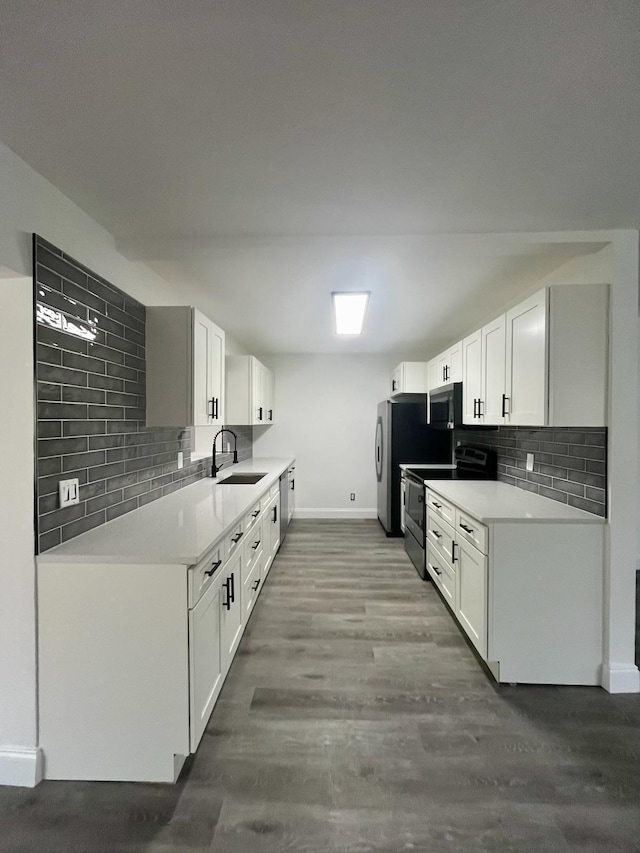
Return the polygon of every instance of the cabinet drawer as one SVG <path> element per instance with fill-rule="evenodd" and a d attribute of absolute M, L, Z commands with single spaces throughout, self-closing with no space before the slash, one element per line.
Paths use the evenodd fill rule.
<path fill-rule="evenodd" d="M 195 566 L 189 569 L 188 576 L 188 605 L 191 609 L 200 599 L 214 580 L 214 576 L 217 575 L 224 562 L 225 556 L 224 550 L 225 546 L 224 542 L 219 542 L 207 555 L 202 561 Z"/>
<path fill-rule="evenodd" d="M 258 501 L 245 516 L 244 523 L 244 529 L 247 536 L 252 528 L 254 527 L 258 520 L 260 516 L 261 512 L 261 508 L 260 501 Z"/>
<path fill-rule="evenodd" d="M 456 580 L 455 571 L 447 562 L 436 548 L 429 543 L 427 546 L 427 557 L 426 564 L 427 570 L 434 581 L 442 593 L 445 600 L 451 609 L 455 611 L 455 598 Z"/>
<path fill-rule="evenodd" d="M 272 500 L 274 492 L 272 488 L 263 495 L 260 501 L 260 509 L 263 513 L 268 507 Z"/>
<path fill-rule="evenodd" d="M 456 508 L 456 536 L 465 539 L 476 547 L 484 554 L 488 554 L 488 530 L 486 526 L 471 516 Z"/>
<path fill-rule="evenodd" d="M 427 508 L 432 510 L 452 526 L 455 524 L 455 513 L 454 506 L 435 492 L 428 490 L 427 493 Z"/>
<path fill-rule="evenodd" d="M 447 561 L 449 566 L 453 566 L 453 544 L 455 537 L 454 530 L 451 525 L 438 515 L 435 510 L 428 507 L 426 517 L 426 538 L 428 542 L 437 547 Z"/>
<path fill-rule="evenodd" d="M 231 557 L 238 551 L 238 547 L 241 543 L 244 536 L 245 527 L 243 521 L 237 523 L 229 534 L 225 538 L 225 545 L 224 556 L 225 560 Z"/>

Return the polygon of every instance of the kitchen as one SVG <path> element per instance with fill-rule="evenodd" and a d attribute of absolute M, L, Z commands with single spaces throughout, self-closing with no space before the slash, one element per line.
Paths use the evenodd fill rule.
<path fill-rule="evenodd" d="M 372 478 L 372 411 L 388 393 L 389 375 L 397 362 L 418 355 L 428 358 L 459 338 L 452 331 L 442 333 L 424 353 L 404 352 L 400 342 L 413 318 L 405 317 L 394 346 L 395 354 L 343 348 L 336 353 L 278 351 L 268 354 L 263 345 L 245 350 L 257 354 L 274 371 L 282 423 L 255 429 L 253 456 L 266 458 L 291 453 L 304 462 L 305 473 L 298 472 L 299 520 L 324 515 L 328 525 L 339 518 L 372 518 L 375 508 Z M 608 590 L 604 619 L 608 634 L 608 660 L 624 691 L 628 668 L 633 666 L 634 577 L 637 479 L 633 470 L 637 437 L 637 360 L 635 356 L 637 336 L 637 235 L 630 231 L 589 231 L 546 234 L 544 239 L 530 235 L 519 244 L 542 242 L 548 247 L 528 287 L 557 283 L 611 283 L 611 368 L 608 469 L 610 558 L 606 575 Z M 1 159 L 3 195 L 12 215 L 3 220 L 1 264 L 22 277 L 30 275 L 30 233 L 36 231 L 144 304 L 194 304 L 135 259 L 131 245 L 127 249 L 132 261 L 125 261 L 105 232 L 5 147 Z M 23 332 L 30 327 L 30 307 L 22 302 L 22 291 L 7 277 L 3 286 L 4 341 L 11 342 L 11 368 L 2 381 L 8 416 L 3 428 L 6 445 L 15 449 L 8 462 L 15 487 L 2 510 L 8 528 L 4 531 L 11 565 L 28 567 L 32 477 L 23 476 L 31 456 L 30 345 Z M 11 705 L 3 715 L 4 742 L 30 748 L 35 742 L 35 679 L 33 585 L 28 569 L 4 581 L 3 600 L 12 602 L 13 619 L 5 622 L 2 648 L 12 652 L 3 664 L 4 677 L 14 685 Z M 458 327 L 461 336 L 489 320 L 509 300 L 504 291 L 487 297 L 495 301 L 471 312 L 463 304 Z M 357 245 L 359 240 L 344 238 L 308 248 L 309 257 L 334 253 L 339 261 L 341 245 Z M 504 250 L 506 238 L 486 235 L 483 244 L 513 259 L 516 249 Z M 304 312 L 292 291 L 293 305 L 280 308 L 291 327 Z M 474 249 L 472 237 L 456 242 L 475 260 L 488 249 Z M 432 255 L 445 255 L 447 239 L 429 239 Z M 266 249 L 248 246 L 244 255 L 254 258 L 258 270 Z M 293 262 L 278 271 L 290 275 L 301 267 Z M 206 312 L 224 329 L 223 319 L 209 307 Z M 310 309 L 319 317 L 324 305 L 313 302 Z M 223 261 L 230 248 L 221 246 L 217 254 Z M 391 246 L 393 241 L 377 241 L 378 247 Z M 576 252 L 575 244 L 583 244 L 585 252 Z M 238 344 L 233 354 L 244 354 Z M 433 297 L 446 302 L 446 294 Z M 432 311 L 441 310 L 434 300 Z"/>

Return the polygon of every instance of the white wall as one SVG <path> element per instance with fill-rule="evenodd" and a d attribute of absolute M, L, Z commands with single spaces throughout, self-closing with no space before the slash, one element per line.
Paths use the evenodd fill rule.
<path fill-rule="evenodd" d="M 143 265 L 130 263 L 115 250 L 112 237 L 54 187 L 0 143 L 0 398 L 1 402 L 0 435 L 5 452 L 3 483 L 12 482 L 11 492 L 4 487 L 0 496 L 0 784 L 35 785 L 39 777 L 39 756 L 37 750 L 36 645 L 33 520 L 33 403 L 31 275 L 32 231 L 40 234 L 145 304 L 187 303 L 188 295 L 176 293 L 173 287 Z"/>
<path fill-rule="evenodd" d="M 276 423 L 271 427 L 254 427 L 254 456 L 291 455 L 296 456 L 296 510 L 299 516 L 376 517 L 376 482 L 373 452 L 377 403 L 388 396 L 389 377 L 395 361 L 381 356 L 280 355 L 260 357 L 276 374 Z M 356 500 L 351 502 L 348 495 L 355 492 Z"/>

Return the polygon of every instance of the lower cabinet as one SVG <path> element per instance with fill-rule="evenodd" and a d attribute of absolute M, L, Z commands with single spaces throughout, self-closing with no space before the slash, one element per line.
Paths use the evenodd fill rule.
<path fill-rule="evenodd" d="M 46 779 L 175 782 L 187 756 L 197 749 L 279 543 L 279 488 L 276 482 L 196 566 L 104 563 L 38 563 L 40 744 L 44 753 Z"/>
<path fill-rule="evenodd" d="M 602 683 L 602 609 L 604 525 L 588 523 L 505 519 L 487 526 L 430 488 L 427 493 L 426 534 L 426 564 L 429 575 L 463 630 L 498 682 L 594 685 Z"/>

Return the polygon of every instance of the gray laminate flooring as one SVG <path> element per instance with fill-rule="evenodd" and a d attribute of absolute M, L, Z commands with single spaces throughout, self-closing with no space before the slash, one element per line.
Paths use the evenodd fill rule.
<path fill-rule="evenodd" d="M 498 687 L 480 666 L 433 587 L 420 581 L 398 540 L 387 540 L 376 522 L 295 521 L 271 571 L 202 742 L 176 786 L 45 782 L 33 791 L 0 789 L 0 849 L 4 851 L 115 851 L 181 853 L 210 850 L 220 853 L 369 853 L 438 853 L 442 851 L 599 851 L 614 853 L 640 850 L 640 696 L 610 696 L 598 688 Z"/>

